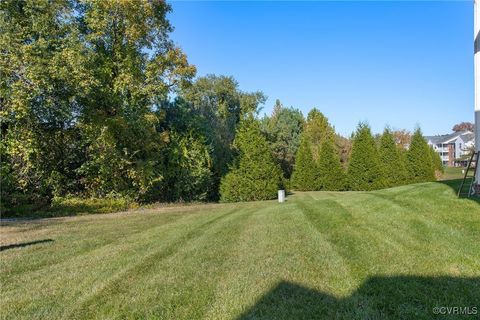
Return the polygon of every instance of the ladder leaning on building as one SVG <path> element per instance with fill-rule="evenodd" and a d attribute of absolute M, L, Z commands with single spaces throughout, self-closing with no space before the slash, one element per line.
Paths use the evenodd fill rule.
<path fill-rule="evenodd" d="M 477 165 L 479 160 L 480 152 L 473 152 L 469 161 L 467 167 L 465 171 L 464 177 L 457 193 L 458 197 L 464 196 L 469 197 L 476 194 L 477 192 L 475 183 L 475 179 L 478 167 Z M 468 190 L 465 191 L 465 186 L 468 186 Z M 469 175 L 469 171 L 473 173 L 473 175 Z M 468 183 L 467 180 L 471 180 Z"/>

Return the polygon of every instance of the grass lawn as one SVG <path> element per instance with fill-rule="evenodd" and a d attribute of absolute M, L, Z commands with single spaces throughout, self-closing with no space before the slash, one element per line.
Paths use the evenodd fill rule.
<path fill-rule="evenodd" d="M 470 313 L 475 306 L 478 314 L 462 317 L 468 319 L 479 318 L 480 312 L 480 203 L 467 199 L 456 199 L 452 184 L 426 183 L 372 192 L 318 192 L 296 193 L 284 204 L 268 201 L 251 203 L 195 205 L 176 208 L 146 209 L 123 213 L 11 222 L 4 223 L 1 228 L 0 276 L 1 280 L 0 312 L 3 319 L 147 319 L 382 319 L 386 317 L 401 319 L 443 319 L 449 316 L 434 315 L 433 307 L 470 307 Z"/>
<path fill-rule="evenodd" d="M 445 167 L 444 172 L 442 179 L 445 180 L 459 179 L 463 179 L 464 175 L 464 173 L 462 173 L 462 170 L 466 170 L 466 168 L 462 167 Z M 473 175 L 471 174 L 473 173 L 469 173 L 469 176 Z"/>

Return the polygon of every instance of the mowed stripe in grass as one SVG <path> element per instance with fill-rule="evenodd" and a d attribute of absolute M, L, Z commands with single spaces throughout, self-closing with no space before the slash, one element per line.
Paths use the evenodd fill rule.
<path fill-rule="evenodd" d="M 298 319 L 327 319 L 434 318 L 431 308 L 440 303 L 475 303 L 480 300 L 480 207 L 478 202 L 456 198 L 452 190 L 444 184 L 429 183 L 372 192 L 311 192 L 294 194 L 284 204 L 268 201 L 252 203 L 209 205 L 155 212 L 94 216 L 12 223 L 2 226 L 2 245 L 45 239 L 54 241 L 0 251 L 1 285 L 0 313 L 4 319 L 126 319 Z"/>
<path fill-rule="evenodd" d="M 221 275 L 226 260 L 239 232 L 241 232 L 243 223 L 254 210 L 246 209 L 220 216 L 206 224 L 200 226 L 183 235 L 177 242 L 173 243 L 163 250 L 157 250 L 132 266 L 123 274 L 109 282 L 108 286 L 90 296 L 73 314 L 82 314 L 82 318 L 89 319 L 95 316 L 103 318 L 112 316 L 119 313 L 137 318 L 147 317 L 156 318 L 198 318 L 203 314 L 204 308 L 208 307 L 209 299 L 216 277 Z M 186 308 L 175 308 L 183 304 Z"/>
<path fill-rule="evenodd" d="M 339 296 L 343 293 L 348 292 L 350 286 L 349 279 L 349 273 L 340 257 L 331 247 L 329 242 L 324 239 L 323 235 L 318 233 L 298 210 L 295 202 L 281 206 L 275 205 L 270 208 L 252 216 L 234 251 L 232 268 L 221 280 L 217 285 L 216 298 L 214 303 L 207 314 L 205 319 L 233 319 L 245 312 L 281 281 L 290 281 L 329 291 Z M 278 313 L 269 316 L 274 319 L 281 314 L 289 315 L 279 308 Z"/>
<path fill-rule="evenodd" d="M 70 305 L 71 310 L 76 310 L 78 304 L 82 302 L 85 296 L 102 288 L 113 278 L 121 276 L 124 272 L 143 259 L 155 252 L 174 247 L 178 244 L 181 248 L 181 240 L 193 232 L 197 232 L 207 225 L 231 213 L 235 210 L 230 210 L 199 215 L 193 214 L 180 216 L 175 223 L 165 223 L 165 219 L 161 215 L 157 224 L 152 221 L 153 226 L 146 227 L 143 233 L 134 232 L 128 235 L 129 225 L 128 217 L 124 217 L 125 221 L 116 222 L 112 220 L 103 225 L 105 232 L 113 231 L 115 235 L 115 241 L 108 241 L 88 252 L 80 251 L 79 254 L 56 263 L 47 265 L 43 268 L 9 277 L 7 273 L 2 273 L 2 294 L 7 291 L 17 292 L 18 295 L 6 295 L 2 311 L 8 311 L 9 308 L 24 304 L 28 308 L 21 308 L 22 314 L 16 314 L 20 317 L 25 311 L 25 317 L 30 314 L 39 314 L 39 318 L 46 317 L 59 317 L 64 318 L 67 309 L 61 308 L 62 305 Z M 78 232 L 82 232 L 82 224 L 79 224 L 80 230 L 74 231 L 67 225 L 65 238 L 59 237 L 51 246 L 47 245 L 39 249 L 50 249 L 44 254 L 37 255 L 34 247 L 27 248 L 32 251 L 31 259 L 23 260 L 21 255 L 14 258 L 20 259 L 20 264 L 30 261 L 35 262 L 36 257 L 50 254 L 52 247 L 59 245 L 58 251 L 69 250 L 70 246 L 83 246 L 73 241 L 90 242 L 90 237 L 102 237 L 102 232 L 97 232 L 95 236 L 90 233 L 90 228 L 97 230 L 98 226 L 91 225 L 85 226 L 87 238 L 81 239 L 76 239 Z M 23 290 L 15 290 L 23 287 L 27 282 L 33 294 L 24 294 Z M 51 309 L 54 305 L 59 305 L 57 316 Z M 68 239 L 69 232 L 73 233 L 74 240 Z M 2 259 L 2 270 L 6 261 Z M 16 262 L 10 262 L 10 266 L 15 266 Z"/>

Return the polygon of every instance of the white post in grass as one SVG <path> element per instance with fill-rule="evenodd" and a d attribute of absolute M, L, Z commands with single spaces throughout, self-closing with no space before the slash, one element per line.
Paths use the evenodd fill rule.
<path fill-rule="evenodd" d="M 474 93 L 475 115 L 475 152 L 480 152 L 480 33 L 479 35 L 480 27 L 480 8 L 478 8 L 480 0 L 474 0 Z M 477 170 L 476 174 L 475 179 L 476 188 L 477 192 L 480 184 L 480 170 Z"/>
<path fill-rule="evenodd" d="M 285 200 L 285 190 L 278 190 L 278 201 L 279 203 L 283 203 Z"/>

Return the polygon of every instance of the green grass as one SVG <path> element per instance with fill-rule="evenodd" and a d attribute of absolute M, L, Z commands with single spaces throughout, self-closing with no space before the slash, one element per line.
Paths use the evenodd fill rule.
<path fill-rule="evenodd" d="M 3 319 L 313 319 L 385 319 L 443 319 L 449 316 L 434 316 L 433 307 L 475 307 L 480 315 L 480 203 L 467 199 L 457 199 L 449 184 L 426 183 L 372 192 L 316 192 L 296 193 L 284 204 L 268 201 L 251 203 L 195 205 L 176 208 L 145 209 L 125 213 L 58 218 L 4 223 L 1 228 L 0 277 L 0 312 Z"/>
<path fill-rule="evenodd" d="M 444 172 L 442 179 L 445 180 L 459 179 L 463 179 L 464 175 L 462 172 L 462 170 L 466 170 L 466 168 L 462 167 L 445 167 Z M 469 173 L 470 175 L 472 174 L 470 173 Z"/>
<path fill-rule="evenodd" d="M 21 205 L 11 209 L 6 212 L 2 212 L 2 217 L 7 218 L 39 218 L 56 217 L 92 214 L 109 213 L 123 211 L 138 207 L 138 204 L 126 198 L 119 197 L 117 198 L 91 198 L 69 197 L 58 197 L 53 199 L 51 204 L 39 208 L 34 205 Z"/>

